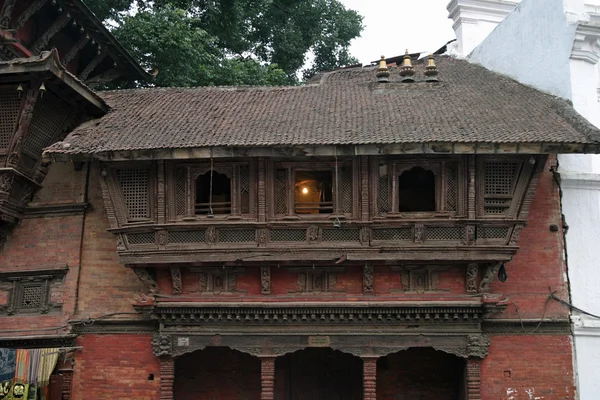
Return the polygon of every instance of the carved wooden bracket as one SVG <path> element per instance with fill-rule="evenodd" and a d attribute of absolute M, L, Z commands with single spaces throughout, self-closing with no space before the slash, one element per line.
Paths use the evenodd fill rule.
<path fill-rule="evenodd" d="M 174 295 L 178 295 L 182 293 L 182 276 L 180 268 L 176 267 L 171 267 L 170 269 L 172 281 L 172 292 Z"/>
<path fill-rule="evenodd" d="M 477 263 L 468 263 L 466 271 L 466 293 L 477 293 L 478 289 L 478 283 L 479 267 Z"/>
<path fill-rule="evenodd" d="M 479 286 L 479 293 L 489 293 L 490 289 L 489 285 L 494 281 L 503 262 L 496 262 L 498 263 L 487 264 L 484 270 L 480 285 Z"/>
<path fill-rule="evenodd" d="M 267 266 L 262 266 L 260 267 L 261 279 L 261 292 L 264 296 L 271 293 L 271 267 Z"/>
<path fill-rule="evenodd" d="M 368 295 L 370 295 L 374 294 L 374 269 L 373 265 L 365 264 L 363 268 L 363 294 Z"/>

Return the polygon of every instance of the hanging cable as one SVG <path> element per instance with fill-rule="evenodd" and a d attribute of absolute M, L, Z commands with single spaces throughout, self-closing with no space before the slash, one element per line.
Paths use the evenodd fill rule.
<path fill-rule="evenodd" d="M 335 191 L 334 195 L 335 201 L 335 218 L 334 227 L 341 227 L 341 223 L 337 214 L 339 213 L 339 197 L 338 186 L 339 188 L 338 181 L 338 163 L 337 152 L 336 147 L 334 147 L 335 169 Z"/>
<path fill-rule="evenodd" d="M 208 216 L 212 217 L 214 215 L 212 207 L 213 187 L 213 177 L 214 167 L 213 154 L 213 150 L 211 147 L 210 154 L 210 178 L 209 199 L 209 211 Z"/>

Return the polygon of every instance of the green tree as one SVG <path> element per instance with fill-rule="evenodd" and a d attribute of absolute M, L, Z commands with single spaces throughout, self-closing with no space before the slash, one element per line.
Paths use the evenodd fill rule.
<path fill-rule="evenodd" d="M 300 71 L 306 79 L 318 71 L 354 64 L 357 60 L 350 56 L 348 49 L 351 40 L 359 36 L 363 28 L 362 19 L 355 11 L 347 9 L 337 0 L 111 0 L 110 4 L 102 4 L 103 0 L 87 0 L 88 5 L 94 10 L 101 10 L 106 17 L 117 23 L 114 33 L 125 46 L 147 67 L 158 67 L 159 73 L 156 84 L 166 86 L 184 86 L 210 84 L 287 84 L 295 82 Z M 122 12 L 131 6 L 124 6 L 127 1 L 137 3 L 138 13 L 131 15 Z M 313 57 L 313 65 L 308 69 L 301 71 L 310 53 Z"/>

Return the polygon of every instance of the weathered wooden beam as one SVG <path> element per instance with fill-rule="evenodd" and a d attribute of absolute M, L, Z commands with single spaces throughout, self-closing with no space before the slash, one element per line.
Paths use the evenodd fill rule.
<path fill-rule="evenodd" d="M 0 12 L 0 29 L 8 29 L 10 25 L 10 21 L 11 19 L 12 13 L 16 0 L 5 0 L 4 4 L 1 11 Z"/>
<path fill-rule="evenodd" d="M 107 71 L 101 74 L 95 76 L 85 81 L 86 85 L 92 88 L 112 81 L 124 75 L 123 70 L 115 68 Z"/>
<path fill-rule="evenodd" d="M 61 57 L 61 63 L 65 66 L 67 66 L 84 47 L 89 43 L 90 39 L 89 35 L 86 34 L 81 36 L 77 42 L 71 47 L 64 57 Z"/>
<path fill-rule="evenodd" d="M 78 76 L 80 80 L 85 81 L 88 77 L 101 62 L 107 57 L 107 53 L 103 52 L 101 52 L 95 56 Z"/>
<path fill-rule="evenodd" d="M 40 91 L 36 88 L 39 82 L 32 82 L 32 88 L 29 89 L 27 93 L 27 97 L 22 108 L 17 129 L 9 145 L 8 152 L 8 157 L 6 157 L 5 164 L 6 167 L 16 167 L 18 164 L 22 146 L 29 131 L 29 129 L 33 116 L 33 111 L 39 96 Z"/>
<path fill-rule="evenodd" d="M 31 52 L 36 55 L 41 53 L 48 45 L 51 39 L 66 26 L 71 19 L 71 15 L 67 12 L 60 15 L 46 31 L 39 37 L 31 48 Z"/>
<path fill-rule="evenodd" d="M 23 27 L 32 16 L 34 15 L 46 4 L 47 0 L 34 0 L 21 14 L 18 18 L 16 22 L 12 27 L 13 29 L 17 30 Z"/>

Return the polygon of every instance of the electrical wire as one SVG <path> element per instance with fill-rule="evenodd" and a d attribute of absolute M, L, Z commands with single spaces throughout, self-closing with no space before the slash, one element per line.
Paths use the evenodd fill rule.
<path fill-rule="evenodd" d="M 586 315 L 590 316 L 594 318 L 600 319 L 600 316 L 597 315 L 586 311 L 573 305 L 570 303 L 558 297 L 553 293 L 552 294 L 551 292 L 550 297 L 560 303 L 572 310 L 574 310 Z"/>

